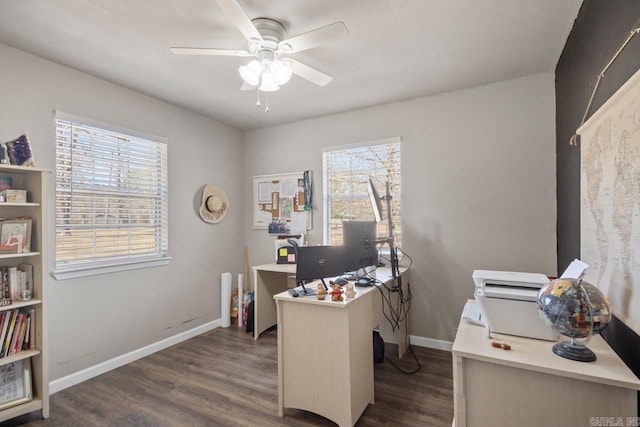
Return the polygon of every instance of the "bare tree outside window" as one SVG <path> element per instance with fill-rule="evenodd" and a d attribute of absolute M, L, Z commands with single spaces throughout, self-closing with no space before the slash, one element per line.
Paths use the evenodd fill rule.
<path fill-rule="evenodd" d="M 323 219 L 325 244 L 342 245 L 342 222 L 349 220 L 371 221 L 375 220 L 367 189 L 369 177 L 371 178 L 381 197 L 385 196 L 386 183 L 389 183 L 392 217 L 395 229 L 395 240 L 398 245 L 401 241 L 401 176 L 400 172 L 401 146 L 399 137 L 387 140 L 355 145 L 351 147 L 326 148 L 323 153 L 323 174 L 324 206 Z M 378 237 L 388 237 L 387 204 L 383 200 L 383 217 L 377 228 Z"/>

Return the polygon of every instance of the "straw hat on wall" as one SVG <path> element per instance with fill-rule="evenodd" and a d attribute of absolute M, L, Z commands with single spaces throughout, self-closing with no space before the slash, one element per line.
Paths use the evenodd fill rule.
<path fill-rule="evenodd" d="M 224 217 L 228 209 L 228 199 L 226 193 L 218 186 L 208 184 L 204 186 L 201 205 L 199 209 L 199 214 L 204 221 L 210 223 L 219 223 Z"/>

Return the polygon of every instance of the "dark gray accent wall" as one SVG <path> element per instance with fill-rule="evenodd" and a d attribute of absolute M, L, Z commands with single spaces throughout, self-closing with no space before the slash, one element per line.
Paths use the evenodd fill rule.
<path fill-rule="evenodd" d="M 570 146 L 569 139 L 579 126 L 593 89 L 597 76 L 601 72 L 632 30 L 640 26 L 640 0 L 585 0 L 578 15 L 556 68 L 556 76 L 557 197 L 558 269 L 561 273 L 572 260 L 580 256 L 580 147 Z M 589 115 L 594 112 L 623 84 L 640 68 L 640 34 L 634 37 L 606 73 L 602 80 Z M 640 378 L 640 337 L 615 318 L 602 335 L 633 371 Z"/>

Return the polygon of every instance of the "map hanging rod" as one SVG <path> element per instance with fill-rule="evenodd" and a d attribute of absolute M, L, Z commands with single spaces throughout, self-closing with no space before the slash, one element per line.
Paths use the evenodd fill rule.
<path fill-rule="evenodd" d="M 584 124 L 586 120 L 590 110 L 601 80 L 606 72 L 613 63 L 618 57 L 634 36 L 640 33 L 640 27 L 639 27 L 631 31 L 629 35 L 601 72 L 597 75 L 597 79 L 592 93 L 587 106 L 581 122 L 578 128 Z M 570 145 L 577 146 L 578 138 L 578 134 L 574 133 L 571 137 L 569 143 Z"/>

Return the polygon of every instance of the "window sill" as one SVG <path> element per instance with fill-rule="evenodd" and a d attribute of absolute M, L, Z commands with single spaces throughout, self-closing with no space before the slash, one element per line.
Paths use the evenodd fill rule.
<path fill-rule="evenodd" d="M 96 265 L 71 268 L 64 269 L 51 272 L 51 276 L 57 280 L 63 280 L 89 276 L 107 274 L 117 272 L 167 265 L 171 259 L 171 257 L 165 257 L 161 258 L 155 258 L 151 260 L 138 260 L 123 262 L 116 264 L 97 266 Z"/>

